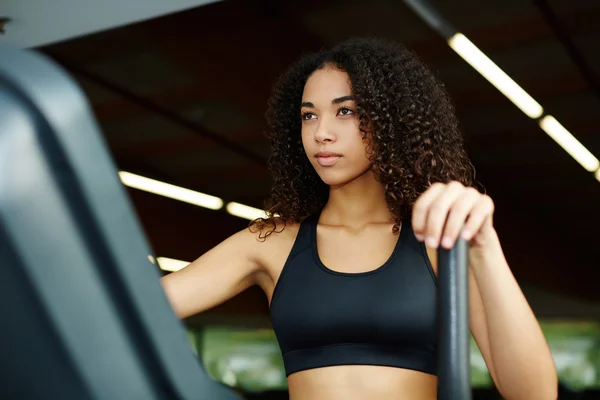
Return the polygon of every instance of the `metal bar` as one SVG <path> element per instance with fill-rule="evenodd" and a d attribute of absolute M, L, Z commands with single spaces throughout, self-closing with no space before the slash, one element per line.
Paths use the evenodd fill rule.
<path fill-rule="evenodd" d="M 470 400 L 472 395 L 470 380 L 470 368 L 468 286 L 468 260 L 467 243 L 460 238 L 453 249 L 449 250 L 439 248 L 438 253 L 438 282 L 438 302 L 439 328 L 438 337 L 438 398 L 442 400 Z"/>
<path fill-rule="evenodd" d="M 404 0 L 404 3 L 426 22 L 430 27 L 436 31 L 442 36 L 447 39 L 453 36 L 453 35 L 459 31 L 448 21 L 442 17 L 439 13 L 430 3 L 430 1 L 424 0 Z"/>

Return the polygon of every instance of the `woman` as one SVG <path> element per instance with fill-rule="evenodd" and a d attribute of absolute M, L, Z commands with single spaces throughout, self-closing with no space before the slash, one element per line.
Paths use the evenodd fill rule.
<path fill-rule="evenodd" d="M 473 188 L 472 168 L 465 153 L 455 114 L 445 89 L 413 54 L 398 45 L 374 39 L 349 40 L 332 49 L 305 57 L 284 74 L 273 91 L 268 114 L 272 152 L 269 163 L 275 179 L 267 206 L 269 218 L 254 221 L 249 228 L 233 235 L 182 270 L 163 278 L 164 291 L 181 319 L 218 305 L 253 285 L 259 285 L 268 297 L 272 321 L 284 358 L 291 400 L 341 399 L 436 399 L 436 257 L 438 245 L 450 249 L 460 236 L 469 241 L 470 327 L 498 390 L 507 399 L 556 399 L 557 377 L 551 354 L 540 328 L 508 266 L 493 225 L 494 204 L 490 198 Z"/>

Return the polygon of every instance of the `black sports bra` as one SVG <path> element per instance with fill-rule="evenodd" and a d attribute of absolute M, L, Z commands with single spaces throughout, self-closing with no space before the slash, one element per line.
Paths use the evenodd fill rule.
<path fill-rule="evenodd" d="M 432 374 L 437 373 L 437 282 L 424 245 L 416 240 L 408 218 L 403 221 L 397 243 L 390 258 L 378 269 L 362 273 L 346 273 L 329 270 L 319 259 L 316 242 L 318 215 L 306 219 L 301 225 L 295 243 L 278 280 L 272 297 L 270 312 L 272 324 L 282 353 L 287 376 L 298 371 L 321 367 L 339 365 L 378 365 L 410 369 Z"/>

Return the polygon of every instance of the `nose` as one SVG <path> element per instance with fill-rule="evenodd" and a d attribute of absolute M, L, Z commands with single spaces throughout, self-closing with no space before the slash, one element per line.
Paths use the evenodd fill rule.
<path fill-rule="evenodd" d="M 319 122 L 315 134 L 315 141 L 320 144 L 333 142 L 336 140 L 336 136 L 334 132 L 332 124 L 327 122 L 326 118 L 322 118 Z"/>

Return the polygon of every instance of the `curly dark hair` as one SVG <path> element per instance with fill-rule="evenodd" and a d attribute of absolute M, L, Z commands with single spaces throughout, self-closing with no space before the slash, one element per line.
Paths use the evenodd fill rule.
<path fill-rule="evenodd" d="M 309 216 L 320 211 L 328 200 L 329 188 L 318 176 L 304 152 L 301 140 L 301 125 L 300 110 L 303 91 L 306 81 L 314 71 L 330 66 L 346 72 L 349 76 L 355 101 L 360 130 L 369 138 L 369 155 L 378 179 L 384 186 L 389 210 L 395 218 L 394 231 L 397 231 L 403 217 L 409 216 L 416 199 L 434 182 L 458 181 L 467 186 L 473 186 L 474 169 L 467 156 L 453 104 L 443 85 L 416 55 L 400 44 L 381 39 L 359 38 L 346 41 L 329 50 L 324 50 L 304 57 L 283 74 L 274 87 L 267 111 L 268 128 L 267 135 L 271 141 L 272 150 L 269 160 L 269 167 L 273 175 L 273 187 L 266 202 L 267 218 L 254 220 L 251 224 L 261 231 L 261 237 L 265 238 L 278 228 L 274 216 L 284 224 L 289 221 L 300 222 Z"/>

